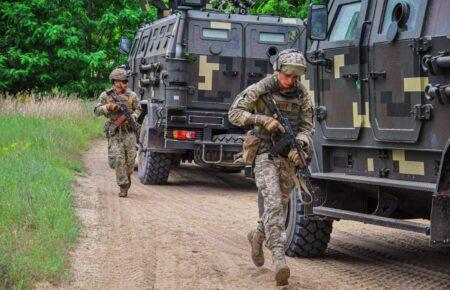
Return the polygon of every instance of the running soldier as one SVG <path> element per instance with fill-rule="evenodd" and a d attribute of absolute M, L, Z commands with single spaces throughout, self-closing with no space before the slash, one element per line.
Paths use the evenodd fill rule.
<path fill-rule="evenodd" d="M 135 93 L 128 88 L 128 76 L 126 70 L 121 68 L 116 68 L 110 73 L 109 78 L 114 87 L 105 91 L 100 95 L 98 104 L 94 107 L 94 112 L 96 116 L 105 116 L 107 119 L 105 131 L 109 137 L 111 156 L 114 160 L 116 176 L 116 181 L 120 188 L 119 197 L 126 197 L 131 184 L 131 180 L 130 176 L 133 172 L 136 155 L 136 136 L 131 126 L 125 117 L 123 111 L 119 105 L 121 103 L 126 105 L 132 117 L 136 122 L 138 116 L 141 112 L 141 107 L 139 102 Z"/>
<path fill-rule="evenodd" d="M 246 164 L 254 164 L 255 182 L 264 199 L 264 213 L 258 222 L 257 229 L 249 232 L 248 237 L 251 247 L 251 256 L 255 265 L 259 267 L 264 264 L 263 241 L 266 240 L 266 247 L 271 250 L 275 269 L 275 279 L 278 286 L 287 285 L 290 274 L 290 269 L 286 263 L 284 249 L 286 236 L 285 231 L 285 211 L 294 183 L 289 174 L 293 167 L 309 162 L 308 156 L 312 143 L 312 136 L 314 132 L 312 101 L 305 88 L 299 81 L 299 76 L 305 73 L 306 63 L 302 54 L 295 50 L 289 49 L 281 52 L 274 64 L 274 74 L 269 76 L 250 86 L 238 95 L 230 108 L 229 115 L 230 122 L 237 126 L 254 125 L 254 129 L 247 133 L 244 143 L 243 157 Z M 280 110 L 287 116 L 298 139 L 306 153 L 287 149 L 279 157 L 269 158 L 269 151 L 280 136 L 285 130 L 266 106 L 262 98 L 266 98 L 268 91 L 272 94 Z"/>

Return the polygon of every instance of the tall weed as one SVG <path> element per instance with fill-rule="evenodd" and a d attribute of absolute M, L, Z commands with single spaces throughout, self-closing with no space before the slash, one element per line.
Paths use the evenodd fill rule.
<path fill-rule="evenodd" d="M 4 100 L 0 102 L 0 288 L 30 288 L 34 282 L 42 280 L 57 283 L 68 277 L 69 262 L 68 257 L 69 251 L 78 234 L 79 227 L 72 205 L 72 186 L 74 175 L 84 170 L 80 156 L 81 152 L 89 147 L 89 141 L 101 136 L 101 119 L 93 117 L 91 103 L 75 100 L 60 98 L 38 101 L 31 98 L 24 101 Z"/>

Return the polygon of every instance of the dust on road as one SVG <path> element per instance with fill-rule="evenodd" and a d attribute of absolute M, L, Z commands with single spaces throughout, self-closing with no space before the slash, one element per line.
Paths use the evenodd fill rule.
<path fill-rule="evenodd" d="M 219 173 L 184 164 L 171 172 L 168 186 L 143 186 L 134 174 L 129 197 L 125 199 L 118 199 L 113 170 L 109 169 L 106 162 L 106 142 L 98 142 L 83 156 L 90 175 L 77 178 L 75 205 L 83 225 L 82 235 L 76 249 L 72 254 L 73 280 L 66 288 L 93 289 L 275 289 L 269 252 L 265 251 L 267 264 L 258 270 L 251 262 L 246 232 L 256 226 L 257 214 L 257 195 L 253 182 L 238 174 Z M 450 288 L 450 250 L 428 248 L 426 237 L 418 234 L 345 221 L 335 222 L 330 245 L 324 257 L 313 259 L 287 258 L 291 269 L 290 289 L 368 289 L 395 288 L 399 289 L 428 288 L 441 289 Z"/>

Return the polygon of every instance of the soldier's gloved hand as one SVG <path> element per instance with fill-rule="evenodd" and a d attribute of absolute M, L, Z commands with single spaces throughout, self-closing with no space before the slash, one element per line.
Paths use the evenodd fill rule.
<path fill-rule="evenodd" d="M 295 149 L 291 149 L 288 155 L 289 160 L 296 166 L 301 168 L 305 168 L 308 165 L 309 161 L 308 155 L 303 151 L 300 153 Z"/>
<path fill-rule="evenodd" d="M 277 130 L 281 132 L 281 133 L 285 133 L 285 130 L 283 126 L 275 119 L 271 117 L 263 115 L 256 115 L 255 118 L 255 124 L 263 126 L 269 133 L 273 133 L 277 131 Z"/>
<path fill-rule="evenodd" d="M 114 103 L 110 103 L 106 104 L 106 109 L 111 112 L 116 112 L 121 110 L 120 106 Z"/>

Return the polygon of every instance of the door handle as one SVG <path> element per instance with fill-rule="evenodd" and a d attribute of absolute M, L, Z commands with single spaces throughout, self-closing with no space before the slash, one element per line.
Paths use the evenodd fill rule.
<path fill-rule="evenodd" d="M 378 72 L 374 71 L 369 73 L 369 78 L 374 79 L 376 79 L 380 77 L 384 79 L 386 78 L 386 72 L 384 71 Z"/>
<path fill-rule="evenodd" d="M 347 74 L 343 74 L 342 77 L 342 78 L 347 79 L 358 80 L 359 76 L 358 73 L 351 73 Z"/>
<path fill-rule="evenodd" d="M 248 77 L 253 78 L 262 78 L 264 76 L 263 73 L 253 72 L 249 72 L 248 75 Z"/>
<path fill-rule="evenodd" d="M 231 76 L 235 77 L 240 73 L 237 71 L 233 71 L 229 70 L 227 71 L 223 71 L 223 75 L 227 76 Z"/>

